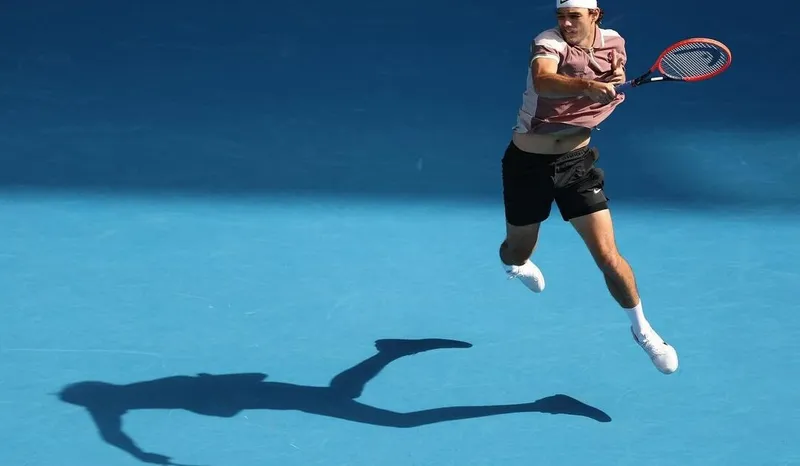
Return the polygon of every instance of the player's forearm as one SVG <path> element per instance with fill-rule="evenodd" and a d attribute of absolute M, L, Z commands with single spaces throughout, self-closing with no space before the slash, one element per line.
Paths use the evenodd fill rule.
<path fill-rule="evenodd" d="M 591 81 L 583 78 L 577 78 L 556 74 L 548 74 L 536 77 L 534 84 L 535 90 L 540 96 L 548 98 L 559 98 L 579 96 L 585 95 L 591 86 Z"/>

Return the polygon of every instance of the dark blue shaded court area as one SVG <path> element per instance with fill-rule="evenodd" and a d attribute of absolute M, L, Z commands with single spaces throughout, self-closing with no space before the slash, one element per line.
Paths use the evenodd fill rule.
<path fill-rule="evenodd" d="M 0 326 L 0 466 L 134 466 L 148 464 L 207 466 L 487 466 L 573 465 L 590 466 L 799 465 L 800 405 L 798 398 L 800 311 L 796 302 L 800 257 L 798 105 L 791 60 L 800 37 L 789 21 L 756 23 L 756 14 L 719 1 L 660 4 L 602 0 L 606 26 L 620 31 L 628 40 L 630 75 L 646 70 L 664 46 L 688 36 L 709 36 L 732 48 L 734 65 L 722 76 L 706 83 L 654 85 L 636 89 L 595 136 L 613 205 L 617 244 L 634 269 L 647 319 L 679 352 L 681 367 L 670 377 L 658 373 L 631 337 L 629 324 L 580 238 L 556 213 L 544 224 L 534 257 L 547 279 L 547 289 L 537 296 L 504 275 L 496 253 L 505 233 L 499 169 L 524 88 L 530 39 L 554 23 L 554 2 L 498 3 L 471 1 L 344 2 L 198 1 L 5 1 L 0 10 L 0 294 L 3 298 Z M 780 5 L 782 18 L 796 17 L 797 5 Z"/>
<path fill-rule="evenodd" d="M 511 3 L 418 1 L 398 2 L 289 2 L 237 1 L 115 2 L 80 0 L 73 2 L 7 2 L 0 20 L 3 137 L 0 141 L 0 184 L 6 189 L 98 191 L 122 194 L 225 194 L 254 196 L 289 193 L 372 198 L 498 200 L 498 160 L 507 142 L 524 83 L 528 44 L 533 35 L 553 22 L 553 6 L 546 2 Z M 722 40 L 733 49 L 734 66 L 714 82 L 638 89 L 596 136 L 613 199 L 717 205 L 779 203 L 792 207 L 799 197 L 793 183 L 800 171 L 792 136 L 799 130 L 792 74 L 774 65 L 793 54 L 798 33 L 789 28 L 760 32 L 740 10 L 720 1 L 653 7 L 626 0 L 606 5 L 605 26 L 618 29 L 628 38 L 630 75 L 646 70 L 663 47 L 686 36 L 709 36 Z"/>

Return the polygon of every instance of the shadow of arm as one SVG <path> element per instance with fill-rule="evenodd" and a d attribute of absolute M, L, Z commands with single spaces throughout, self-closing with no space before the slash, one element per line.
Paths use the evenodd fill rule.
<path fill-rule="evenodd" d="M 122 416 L 125 412 L 120 412 L 97 410 L 90 410 L 90 415 L 95 423 L 100 435 L 105 442 L 126 452 L 143 462 L 163 465 L 172 464 L 170 458 L 166 456 L 158 454 L 145 452 L 122 430 Z"/>

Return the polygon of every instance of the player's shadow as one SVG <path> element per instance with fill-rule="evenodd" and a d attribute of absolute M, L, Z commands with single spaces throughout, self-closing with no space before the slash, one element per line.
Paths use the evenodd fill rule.
<path fill-rule="evenodd" d="M 244 410 L 266 409 L 299 411 L 385 427 L 408 428 L 442 422 L 522 412 L 574 415 L 586 417 L 601 422 L 612 420 L 606 413 L 566 395 L 558 394 L 527 403 L 501 405 L 444 407 L 404 413 L 395 412 L 356 402 L 367 383 L 389 364 L 399 358 L 434 349 L 472 347 L 470 343 L 440 339 L 403 340 L 388 339 L 376 341 L 377 354 L 334 377 L 328 386 L 308 386 L 266 381 L 266 374 L 256 373 L 224 374 L 219 375 L 205 374 L 176 376 L 122 385 L 93 381 L 84 381 L 67 386 L 58 394 L 62 401 L 87 408 L 101 436 L 108 443 L 125 451 L 142 461 L 157 464 L 173 464 L 169 457 L 144 451 L 122 431 L 122 416 L 128 411 L 140 409 L 181 409 L 207 416 L 232 417 Z"/>

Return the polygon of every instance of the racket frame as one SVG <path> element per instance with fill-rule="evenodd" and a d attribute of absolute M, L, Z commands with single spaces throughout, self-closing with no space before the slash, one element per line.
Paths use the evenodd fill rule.
<path fill-rule="evenodd" d="M 726 45 L 719 41 L 714 39 L 701 37 L 696 37 L 678 41 L 663 50 L 648 71 L 636 78 L 627 81 L 616 86 L 616 91 L 621 92 L 627 89 L 654 82 L 694 82 L 706 80 L 716 76 L 723 72 L 731 65 L 732 59 L 732 54 L 730 50 Z M 674 78 L 666 76 L 651 76 L 653 73 L 658 72 L 663 74 L 662 61 L 667 54 L 680 47 L 692 43 L 700 43 L 713 45 L 721 49 L 728 59 L 724 65 L 720 68 L 711 73 L 695 77 L 685 78 Z"/>

